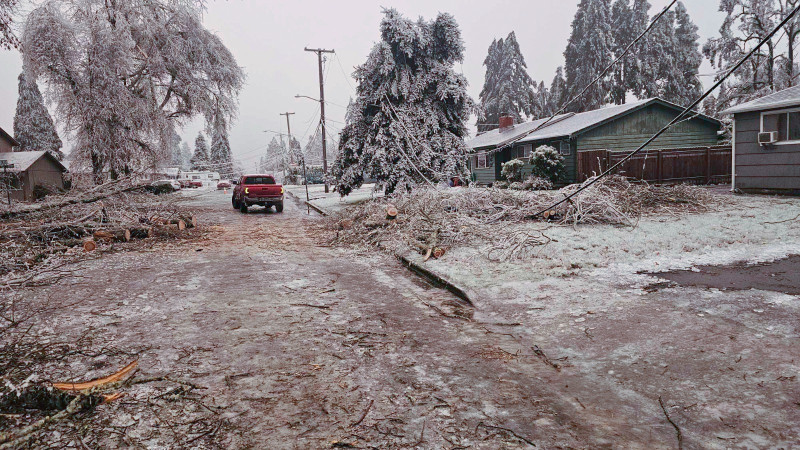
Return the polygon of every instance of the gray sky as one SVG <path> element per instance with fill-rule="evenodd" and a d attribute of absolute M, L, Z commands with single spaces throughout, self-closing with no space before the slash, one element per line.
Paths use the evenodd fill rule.
<path fill-rule="evenodd" d="M 515 31 L 532 77 L 549 85 L 557 66 L 563 64 L 563 53 L 578 0 L 556 1 L 551 0 L 478 2 L 459 0 L 397 0 L 390 2 L 375 2 L 367 0 L 286 2 L 246 0 L 211 1 L 204 19 L 206 26 L 219 34 L 244 68 L 248 78 L 240 97 L 240 113 L 230 132 L 230 140 L 235 159 L 241 160 L 246 170 L 252 170 L 273 134 L 263 130 L 286 132 L 286 121 L 279 113 L 289 111 L 297 113 L 291 119 L 292 131 L 304 144 L 318 122 L 318 104 L 307 99 L 294 99 L 295 93 L 318 98 L 319 91 L 316 55 L 302 51 L 304 47 L 336 49 L 336 55 L 329 58 L 326 68 L 326 115 L 331 133 L 338 132 L 344 119 L 345 107 L 354 95 L 353 67 L 364 62 L 369 51 L 378 38 L 382 6 L 395 8 L 408 17 L 432 19 L 440 12 L 452 13 L 460 25 L 466 48 L 465 61 L 455 69 L 464 73 L 470 84 L 470 93 L 476 100 L 485 78 L 482 63 L 492 39 L 506 36 L 511 30 Z M 0 127 L 12 132 L 17 93 L 17 77 L 22 67 L 18 52 L 0 50 Z M 716 34 L 723 19 L 716 0 L 683 0 L 691 16 L 700 29 L 701 42 Z M 204 126 L 199 120 L 178 132 L 193 147 L 194 138 Z M 652 0 L 651 16 L 665 6 L 669 0 Z M 706 62 L 703 72 L 711 72 Z M 704 77 L 703 82 L 708 83 L 711 77 Z"/>

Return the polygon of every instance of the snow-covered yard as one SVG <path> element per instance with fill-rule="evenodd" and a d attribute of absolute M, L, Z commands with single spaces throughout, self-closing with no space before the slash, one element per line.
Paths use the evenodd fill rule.
<path fill-rule="evenodd" d="M 338 192 L 334 192 L 332 187 L 328 193 L 324 193 L 324 185 L 311 185 L 308 187 L 310 202 L 312 205 L 330 214 L 350 205 L 356 204 L 374 198 L 383 197 L 383 191 L 374 192 L 375 184 L 365 184 L 360 188 L 353 191 L 349 196 L 342 198 Z M 299 185 L 285 185 L 286 191 L 305 202 L 306 196 L 305 186 Z"/>

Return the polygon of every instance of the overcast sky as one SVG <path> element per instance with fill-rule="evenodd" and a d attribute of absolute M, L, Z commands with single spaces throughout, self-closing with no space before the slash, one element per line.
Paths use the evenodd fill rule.
<path fill-rule="evenodd" d="M 365 0 L 332 1 L 328 0 L 283 2 L 246 0 L 209 1 L 205 17 L 205 25 L 220 36 L 247 72 L 247 83 L 240 96 L 240 113 L 229 134 L 234 157 L 242 162 L 245 170 L 252 170 L 274 132 L 286 132 L 286 122 L 281 112 L 295 112 L 291 119 L 292 132 L 304 144 L 319 122 L 318 104 L 308 99 L 295 99 L 294 94 L 319 97 L 318 73 L 316 55 L 302 51 L 306 47 L 335 49 L 336 54 L 329 56 L 326 66 L 326 115 L 331 133 L 338 133 L 344 119 L 345 107 L 354 93 L 353 68 L 363 62 L 378 38 L 382 6 L 395 8 L 408 17 L 432 19 L 440 12 L 452 13 L 460 25 L 466 48 L 465 61 L 455 69 L 463 73 L 470 83 L 470 93 L 476 100 L 484 80 L 483 60 L 491 41 L 515 31 L 532 77 L 550 84 L 557 66 L 563 65 L 563 54 L 578 0 L 556 1 L 549 0 L 476 2 L 460 0 L 400 0 L 376 2 Z M 0 50 L 0 127 L 12 132 L 17 93 L 17 77 L 21 69 L 21 58 L 17 52 Z M 723 19 L 716 0 L 684 0 L 691 17 L 700 28 L 701 42 L 716 34 Z M 194 138 L 204 126 L 199 120 L 178 133 L 193 147 Z M 652 0 L 651 16 L 667 4 L 669 0 Z M 705 62 L 704 73 L 711 71 Z M 704 76 L 706 85 L 711 79 Z"/>

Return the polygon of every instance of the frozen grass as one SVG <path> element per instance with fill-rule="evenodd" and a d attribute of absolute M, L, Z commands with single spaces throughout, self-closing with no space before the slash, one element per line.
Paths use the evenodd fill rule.
<path fill-rule="evenodd" d="M 352 192 L 349 196 L 342 198 L 338 192 L 334 192 L 331 187 L 331 192 L 325 194 L 323 185 L 313 185 L 309 186 L 309 192 L 310 202 L 315 206 L 329 213 L 333 213 L 351 205 L 360 203 L 373 198 L 378 198 L 383 196 L 383 192 L 373 192 L 374 184 L 365 184 L 360 188 Z M 302 200 L 306 198 L 305 186 L 292 185 L 288 185 L 284 188 L 291 194 Z"/>
<path fill-rule="evenodd" d="M 724 205 L 717 211 L 676 216 L 665 214 L 643 217 L 635 227 L 621 227 L 606 225 L 554 226 L 545 231 L 553 241 L 537 249 L 530 259 L 523 261 L 489 262 L 490 245 L 456 248 L 441 260 L 428 262 L 429 267 L 474 290 L 492 290 L 496 288 L 510 288 L 524 295 L 537 283 L 546 280 L 553 281 L 577 275 L 586 275 L 594 280 L 612 283 L 632 282 L 636 284 L 647 283 L 651 278 L 638 273 L 691 268 L 698 265 L 719 265 L 740 262 L 764 262 L 800 253 L 800 220 L 794 218 L 800 214 L 800 199 L 748 196 L 726 197 Z M 528 224 L 532 230 L 541 230 L 542 224 Z"/>

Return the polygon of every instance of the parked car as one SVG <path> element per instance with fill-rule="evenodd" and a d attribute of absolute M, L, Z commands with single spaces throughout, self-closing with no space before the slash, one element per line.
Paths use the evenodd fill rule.
<path fill-rule="evenodd" d="M 231 183 L 230 183 L 226 181 L 222 181 L 217 184 L 217 189 L 220 190 L 227 189 L 231 188 Z"/>
<path fill-rule="evenodd" d="M 200 180 L 189 180 L 189 187 L 192 188 L 202 188 L 203 186 L 203 182 Z"/>
<path fill-rule="evenodd" d="M 180 183 L 176 180 L 159 180 L 151 183 L 146 189 L 150 192 L 156 194 L 160 194 L 169 193 L 177 191 L 181 189 Z"/>
<path fill-rule="evenodd" d="M 179 180 L 179 181 L 181 188 L 186 189 L 191 187 L 191 181 L 187 179 L 181 179 L 183 180 Z"/>
<path fill-rule="evenodd" d="M 280 214 L 283 210 L 284 190 L 281 184 L 277 184 L 273 176 L 261 174 L 253 174 L 251 175 L 243 175 L 240 179 L 233 192 L 232 199 L 232 204 L 233 208 L 238 209 L 243 213 L 247 213 L 250 206 L 257 205 L 263 206 L 267 208 L 274 206 L 276 211 Z"/>

